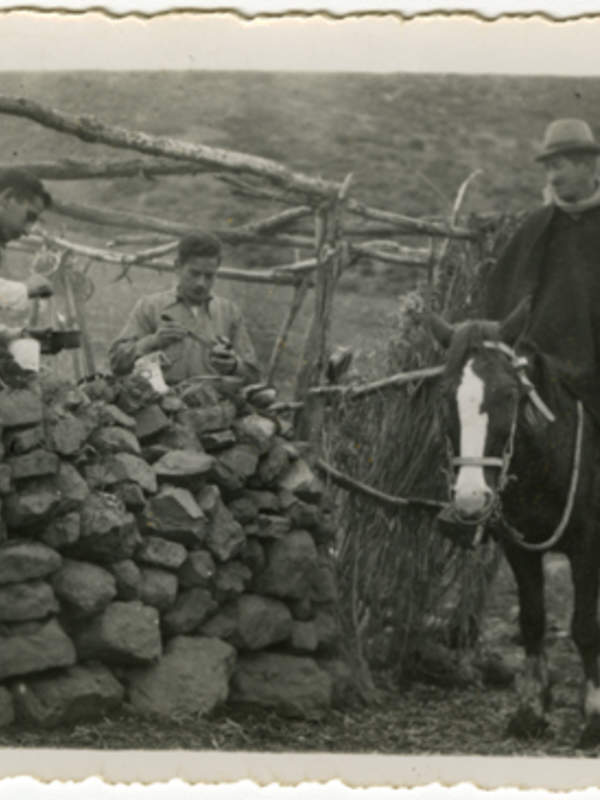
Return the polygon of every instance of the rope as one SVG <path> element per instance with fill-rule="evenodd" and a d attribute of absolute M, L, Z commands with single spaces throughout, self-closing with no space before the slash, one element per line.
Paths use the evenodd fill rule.
<path fill-rule="evenodd" d="M 532 543 L 526 542 L 524 536 L 503 518 L 503 523 L 517 545 L 528 551 L 538 552 L 548 550 L 555 546 L 561 539 L 570 521 L 579 480 L 584 422 L 582 402 L 577 401 L 577 425 L 570 484 L 566 503 L 559 523 L 553 533 L 546 541 L 539 543 Z"/>

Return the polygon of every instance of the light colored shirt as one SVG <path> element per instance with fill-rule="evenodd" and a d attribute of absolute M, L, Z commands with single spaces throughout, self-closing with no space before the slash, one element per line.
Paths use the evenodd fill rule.
<path fill-rule="evenodd" d="M 144 297 L 137 301 L 124 327 L 109 349 L 109 356 L 111 368 L 115 374 L 125 374 L 131 371 L 137 358 L 141 355 L 140 346 L 145 338 L 154 334 L 161 326 L 170 321 L 188 330 L 190 334 L 181 341 L 168 346 L 164 351 L 170 363 L 162 369 L 167 383 L 173 384 L 200 374 L 217 374 L 208 357 L 219 336 L 226 337 L 231 343 L 238 360 L 237 373 L 249 383 L 259 380 L 260 375 L 253 346 L 238 306 L 226 298 L 212 296 L 206 306 L 191 306 L 178 298 L 176 288 L 167 290 Z"/>

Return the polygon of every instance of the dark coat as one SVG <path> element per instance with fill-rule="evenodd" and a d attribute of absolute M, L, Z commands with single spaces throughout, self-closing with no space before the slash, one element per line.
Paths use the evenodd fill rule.
<path fill-rule="evenodd" d="M 485 306 L 486 316 L 491 319 L 503 319 L 529 293 L 532 299 L 531 314 L 523 339 L 548 357 L 550 363 L 564 385 L 581 400 L 600 423 L 600 208 L 590 210 L 574 217 L 550 205 L 534 210 L 525 220 L 505 249 L 491 273 L 486 289 Z"/>

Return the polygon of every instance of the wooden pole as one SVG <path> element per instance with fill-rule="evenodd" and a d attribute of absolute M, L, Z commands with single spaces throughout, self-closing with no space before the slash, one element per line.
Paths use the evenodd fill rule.
<path fill-rule="evenodd" d="M 288 189 L 323 198 L 335 197 L 341 187 L 333 182 L 311 177 L 302 173 L 293 171 L 277 161 L 234 151 L 153 135 L 140 131 L 133 131 L 117 126 L 108 125 L 91 116 L 70 114 L 24 98 L 0 95 L 0 113 L 27 118 L 48 128 L 72 135 L 86 142 L 134 150 L 153 156 L 165 156 L 173 159 L 186 161 L 230 173 L 251 174 Z"/>
<path fill-rule="evenodd" d="M 421 235 L 465 239 L 473 239 L 477 235 L 473 231 L 455 226 L 449 226 L 445 224 L 416 219 L 404 215 L 375 208 L 366 205 L 352 198 L 347 204 L 348 211 L 368 219 L 386 223 L 395 226 L 398 232 L 407 235 Z"/>
<path fill-rule="evenodd" d="M 301 282 L 295 286 L 291 303 L 282 324 L 271 353 L 265 379 L 267 384 L 271 384 L 281 355 L 285 347 L 290 330 L 301 308 L 308 291 L 310 282 L 307 276 Z"/>
<path fill-rule="evenodd" d="M 208 172 L 207 168 L 197 164 L 175 161 L 171 159 L 154 159 L 150 160 L 138 158 L 115 160 L 80 160 L 67 158 L 56 162 L 47 161 L 23 163 L 0 163 L 0 169 L 16 168 L 26 170 L 42 180 L 54 180 L 58 181 L 67 180 L 112 179 L 117 178 L 140 177 L 151 179 L 155 176 L 166 175 L 188 175 L 204 174 Z"/>
<path fill-rule="evenodd" d="M 83 354 L 85 365 L 85 372 L 86 376 L 95 374 L 96 370 L 95 358 L 92 345 L 86 316 L 83 307 L 82 298 L 74 288 L 69 270 L 65 271 L 65 282 L 68 298 L 73 310 L 76 322 L 81 332 L 82 340 Z"/>

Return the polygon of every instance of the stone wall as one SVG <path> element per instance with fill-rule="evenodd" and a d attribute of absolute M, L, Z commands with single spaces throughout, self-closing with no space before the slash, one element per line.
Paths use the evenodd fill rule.
<path fill-rule="evenodd" d="M 19 721 L 51 726 L 109 712 L 125 700 L 142 714 L 172 715 L 204 714 L 221 702 L 255 704 L 288 714 L 315 715 L 330 707 L 344 667 L 337 654 L 336 586 L 327 551 L 335 533 L 321 483 L 312 470 L 304 444 L 295 442 L 290 424 L 253 407 L 236 388 L 206 383 L 160 396 L 140 377 L 118 381 L 100 377 L 76 387 L 49 379 L 0 392 L 1 447 L 0 472 L 0 726 Z"/>

